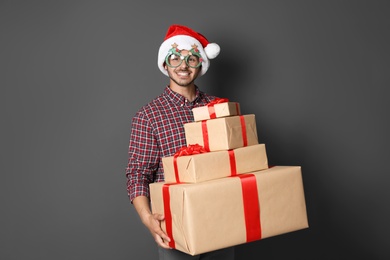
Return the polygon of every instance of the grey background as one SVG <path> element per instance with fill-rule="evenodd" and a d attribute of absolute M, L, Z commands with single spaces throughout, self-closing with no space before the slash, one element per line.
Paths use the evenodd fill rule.
<path fill-rule="evenodd" d="M 127 199 L 125 172 L 131 118 L 139 107 L 159 94 L 169 81 L 156 67 L 157 51 L 170 24 L 178 23 L 190 26 L 221 46 L 221 55 L 212 62 L 208 73 L 197 82 L 203 91 L 241 103 L 244 114 L 255 113 L 260 142 L 266 144 L 270 165 L 302 165 L 310 229 L 303 230 L 238 246 L 237 259 L 389 259 L 389 158 L 388 89 L 390 81 L 389 1 L 201 1 L 0 1 L 1 169 L 0 259 L 156 259 L 155 244 Z"/>

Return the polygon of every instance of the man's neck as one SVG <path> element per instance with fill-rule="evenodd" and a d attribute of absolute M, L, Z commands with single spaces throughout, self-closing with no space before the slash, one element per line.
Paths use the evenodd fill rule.
<path fill-rule="evenodd" d="M 188 86 L 180 86 L 176 84 L 170 84 L 170 86 L 171 90 L 185 97 L 188 101 L 192 102 L 196 97 L 196 88 L 194 84 L 192 84 Z"/>

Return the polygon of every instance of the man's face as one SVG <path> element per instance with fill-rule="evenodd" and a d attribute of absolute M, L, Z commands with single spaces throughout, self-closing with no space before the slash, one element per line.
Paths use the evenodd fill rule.
<path fill-rule="evenodd" d="M 201 66 L 197 68 L 190 68 L 184 59 L 183 61 L 178 67 L 174 68 L 165 65 L 165 67 L 171 80 L 172 81 L 178 85 L 184 87 L 191 85 L 197 77 L 201 68 Z M 181 55 L 185 57 L 189 54 L 189 50 L 181 50 Z"/>

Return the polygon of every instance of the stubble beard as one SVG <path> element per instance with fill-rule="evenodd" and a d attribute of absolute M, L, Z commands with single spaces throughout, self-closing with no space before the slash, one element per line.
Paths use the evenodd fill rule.
<path fill-rule="evenodd" d="M 180 81 L 175 79 L 169 70 L 168 72 L 169 78 L 178 85 L 182 87 L 187 87 L 193 85 L 193 84 L 195 80 L 198 76 L 199 75 L 199 71 L 193 72 L 194 74 L 195 72 L 195 75 L 192 80 L 188 82 L 187 80 Z M 174 73 L 175 73 L 177 72 L 172 72 Z"/>
<path fill-rule="evenodd" d="M 185 82 L 187 81 L 183 82 L 180 82 L 175 79 L 174 78 L 170 76 L 170 79 L 178 85 L 182 87 L 187 87 L 193 84 L 195 80 L 196 79 L 194 79 L 189 82 Z"/>

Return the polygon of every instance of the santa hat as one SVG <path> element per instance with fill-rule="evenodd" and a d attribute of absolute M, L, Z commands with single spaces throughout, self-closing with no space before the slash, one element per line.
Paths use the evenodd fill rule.
<path fill-rule="evenodd" d="M 164 41 L 161 45 L 159 49 L 158 58 L 158 66 L 162 73 L 168 76 L 166 69 L 164 67 L 165 59 L 168 53 L 172 48 L 176 48 L 179 50 L 190 50 L 195 48 L 198 51 L 202 58 L 202 62 L 201 71 L 199 72 L 199 76 L 205 74 L 209 67 L 210 63 L 209 59 L 212 59 L 218 56 L 220 49 L 219 45 L 215 43 L 211 43 L 201 34 L 185 26 L 175 24 L 170 26 L 165 36 Z"/>

